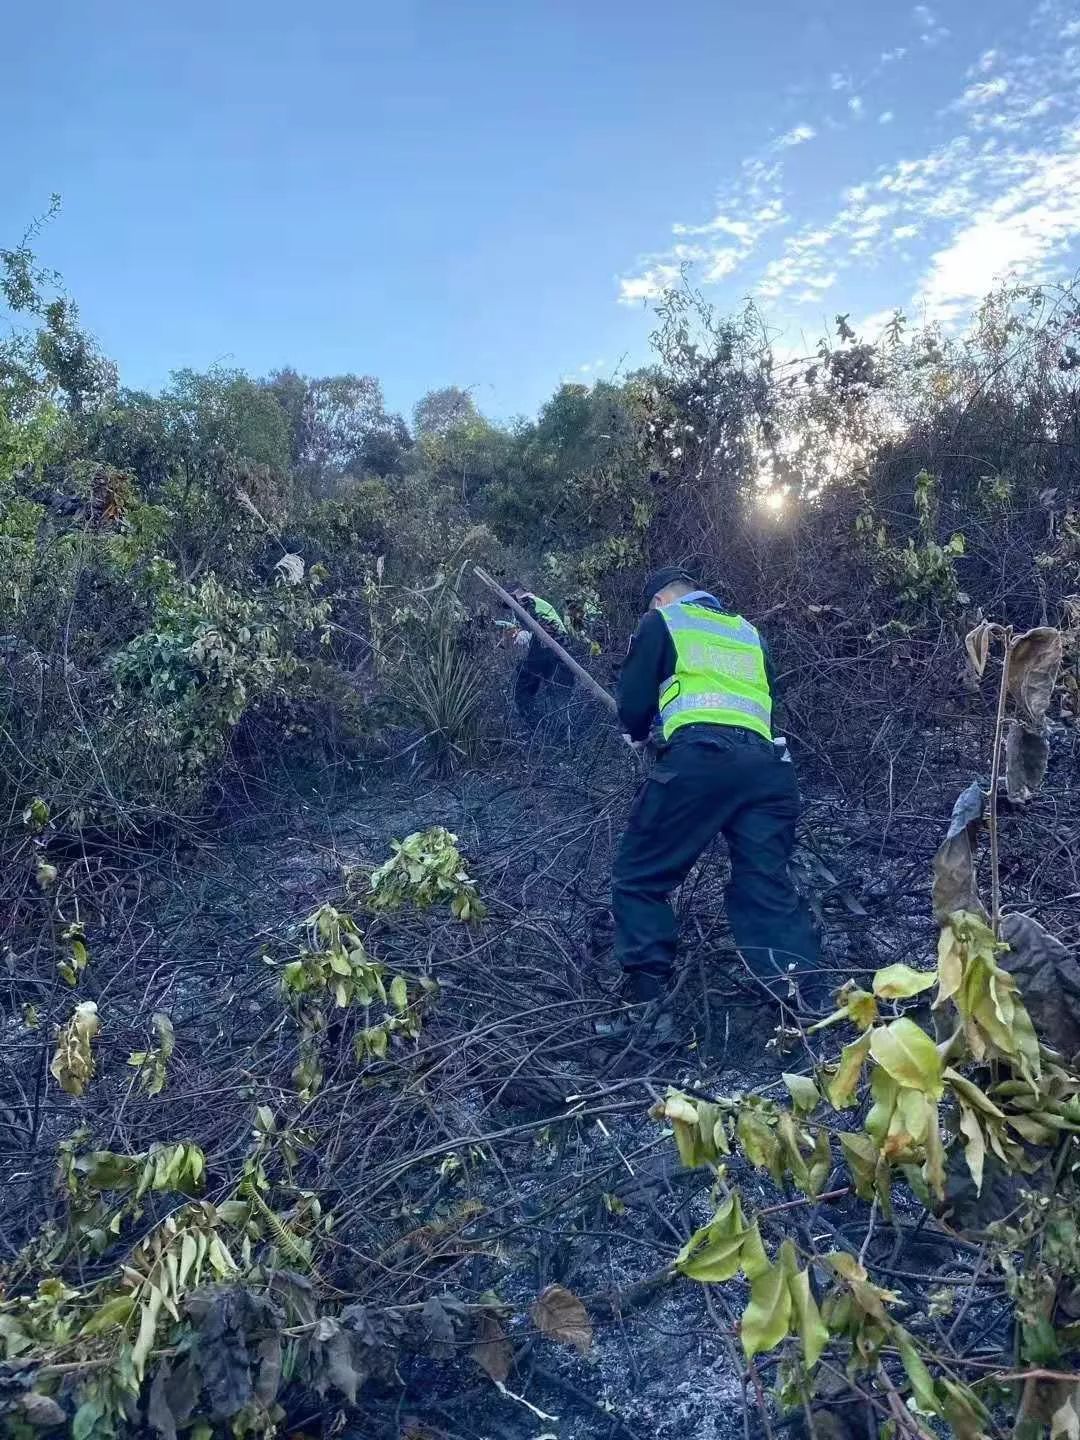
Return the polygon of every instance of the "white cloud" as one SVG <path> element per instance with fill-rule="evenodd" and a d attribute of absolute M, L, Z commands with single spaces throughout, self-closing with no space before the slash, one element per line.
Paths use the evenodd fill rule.
<path fill-rule="evenodd" d="M 815 138 L 817 133 L 814 127 L 806 123 L 800 123 L 778 138 L 775 144 L 775 148 L 791 148 L 805 143 Z"/>
<path fill-rule="evenodd" d="M 703 278 L 706 283 L 715 283 L 731 274 L 738 266 L 742 258 L 741 252 L 733 248 L 722 248 L 712 252 L 706 269 Z"/>
<path fill-rule="evenodd" d="M 892 212 L 895 207 L 889 204 L 875 204 L 864 207 L 856 216 L 850 218 L 858 220 L 853 229 L 849 224 L 845 226 L 846 233 L 856 240 L 864 240 L 873 238 L 881 232 L 883 222 Z"/>
<path fill-rule="evenodd" d="M 1066 51 L 1056 69 L 1045 54 L 1038 65 L 1021 56 L 992 78 L 968 87 L 950 109 L 964 118 L 961 130 L 930 152 L 898 160 L 872 178 L 846 187 L 840 207 L 826 224 L 807 225 L 791 234 L 763 271 L 758 291 L 766 301 L 796 303 L 833 285 L 845 271 L 880 263 L 887 255 L 910 260 L 910 244 L 921 237 L 938 239 L 922 281 L 915 280 L 918 304 L 936 319 L 958 318 L 1005 273 L 1030 273 L 1057 255 L 1070 237 L 1080 238 L 1080 115 L 1073 129 L 1048 130 L 1033 147 L 1017 148 L 988 135 L 984 116 L 1009 117 L 1035 138 L 1036 112 L 1048 113 L 1046 86 L 1064 93 L 1080 93 L 1080 49 L 1070 57 Z"/>
<path fill-rule="evenodd" d="M 895 309 L 886 308 L 868 314 L 861 318 L 853 327 L 860 336 L 865 337 L 871 341 L 877 341 L 895 318 Z"/>
<path fill-rule="evenodd" d="M 675 224 L 666 249 L 642 257 L 634 271 L 621 278 L 619 298 L 626 303 L 652 298 L 677 278 L 682 265 L 693 262 L 697 279 L 711 285 L 742 275 L 772 309 L 808 303 L 858 277 L 861 285 L 876 270 L 880 300 L 890 304 L 912 297 L 924 313 L 946 323 L 959 323 L 998 277 L 1043 275 L 1066 263 L 1070 246 L 1080 255 L 1080 43 L 1063 43 L 1063 30 L 1074 24 L 1077 0 L 1038 0 L 1022 47 L 985 49 L 967 70 L 958 63 L 956 97 L 933 117 L 941 139 L 931 147 L 896 156 L 861 177 L 852 175 L 830 208 L 823 209 L 820 188 L 807 197 L 801 223 L 792 227 L 785 171 L 788 150 L 813 138 L 819 114 L 811 109 L 804 121 L 742 163 L 700 222 Z M 836 123 L 832 94 L 840 94 L 852 113 L 877 115 L 872 140 L 885 161 L 893 111 L 874 106 L 873 80 L 905 56 L 899 46 L 863 76 L 838 70 L 818 83 L 823 125 Z M 944 39 L 944 28 L 928 5 L 920 5 L 911 14 L 927 45 Z"/>
<path fill-rule="evenodd" d="M 781 200 L 775 199 L 754 212 L 753 218 L 760 225 L 765 225 L 778 223 L 784 220 L 783 207 Z"/>
<path fill-rule="evenodd" d="M 950 37 L 951 33 L 949 29 L 940 23 L 936 14 L 926 4 L 917 4 L 912 11 L 912 19 L 920 31 L 920 40 L 923 45 L 929 48 L 933 48 Z"/>
<path fill-rule="evenodd" d="M 1001 279 L 1013 276 L 1039 278 L 1046 261 L 1080 233 L 1080 129 L 1072 132 L 1073 151 L 1028 156 L 1028 175 L 974 215 L 932 259 L 931 267 L 921 282 L 917 296 L 929 319 L 949 324 L 960 319 Z"/>
<path fill-rule="evenodd" d="M 800 273 L 793 257 L 786 256 L 769 262 L 758 286 L 759 293 L 766 299 L 779 299 L 798 285 L 807 283 Z"/>
<path fill-rule="evenodd" d="M 619 278 L 618 300 L 625 305 L 654 299 L 678 279 L 683 265 L 691 262 L 701 264 L 700 278 L 711 284 L 727 278 L 755 252 L 764 235 L 788 222 L 781 190 L 782 163 L 774 158 L 765 159 L 758 155 L 743 161 L 734 183 L 726 187 L 717 197 L 715 215 L 701 223 L 676 222 L 671 231 L 679 239 L 662 253 L 642 257 L 635 272 Z"/>
<path fill-rule="evenodd" d="M 905 58 L 908 52 L 906 46 L 899 46 L 887 51 L 881 52 L 879 60 L 882 65 L 888 65 L 893 63 L 897 63 Z"/>
<path fill-rule="evenodd" d="M 751 224 L 746 221 L 730 219 L 723 215 L 718 215 L 711 220 L 700 225 L 691 225 L 676 223 L 672 228 L 672 232 L 677 235 L 704 235 L 724 233 L 743 241 L 749 240 L 753 233 Z"/>
<path fill-rule="evenodd" d="M 658 298 L 662 293 L 679 279 L 680 266 L 672 264 L 655 264 L 636 276 L 622 277 L 619 281 L 619 302 L 623 304 L 634 304 Z"/>
<path fill-rule="evenodd" d="M 953 109 L 977 109 L 986 105 L 1006 94 L 1010 87 L 1009 82 L 1004 76 L 998 76 L 991 80 L 975 83 L 968 87 L 954 103 Z"/>

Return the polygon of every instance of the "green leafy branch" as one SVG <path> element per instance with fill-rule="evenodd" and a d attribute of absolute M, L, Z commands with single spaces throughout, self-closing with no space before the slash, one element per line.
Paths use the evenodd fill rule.
<path fill-rule="evenodd" d="M 899 1355 L 909 1389 L 905 1403 L 921 1416 L 942 1418 L 964 1438 L 984 1428 L 984 1402 L 888 1311 L 900 1297 L 872 1281 L 860 1254 L 812 1255 L 805 1270 L 790 1238 L 769 1258 L 756 1219 L 746 1219 L 740 1195 L 729 1185 L 727 1161 L 734 1147 L 751 1167 L 815 1200 L 833 1174 L 835 1140 L 854 1195 L 892 1221 L 894 1185 L 901 1183 L 930 1210 L 942 1208 L 953 1155 L 961 1155 L 977 1195 L 981 1193 L 990 1156 L 1005 1174 L 1035 1174 L 1054 1153 L 1058 1183 L 1072 1137 L 1080 1132 L 1080 1075 L 1041 1043 L 1008 961 L 1052 940 L 1030 916 L 1000 921 L 997 846 L 992 846 L 993 920 L 982 905 L 977 886 L 974 849 L 986 800 L 975 784 L 962 794 L 934 863 L 934 904 L 941 928 L 934 970 L 897 963 L 876 970 L 868 991 L 849 982 L 837 992 L 834 1012 L 810 1028 L 810 1035 L 848 1024 L 859 1032 L 832 1063 L 818 1065 L 814 1075 L 784 1074 L 792 1108 L 761 1095 L 705 1100 L 673 1090 L 650 1113 L 671 1125 L 683 1164 L 713 1168 L 722 1198 L 715 1214 L 675 1256 L 674 1270 L 705 1283 L 722 1283 L 741 1273 L 751 1288 L 739 1329 L 748 1359 L 793 1337 L 802 1374 L 810 1377 L 828 1344 L 846 1346 L 848 1376 L 869 1375 L 881 1390 L 886 1408 L 895 1412 L 898 1393 L 882 1359 L 886 1353 Z M 1055 1224 L 999 1235 L 995 1252 L 1017 1304 L 1029 1360 L 1061 1357 L 1067 1347 L 1049 1318 L 1064 1273 L 1080 1275 L 1080 1244 L 1071 1208 L 1062 1212 L 1053 1195 L 1029 1200 L 1027 1215 L 1054 1212 Z M 1011 631 L 985 626 L 967 638 L 969 661 L 981 676 L 993 632 L 1002 634 L 1005 649 L 992 764 L 991 833 L 996 837 L 996 785 L 1007 696 L 1013 697 L 1028 745 L 1024 756 L 1013 746 L 1014 781 L 1030 796 L 1045 771 L 1045 717 L 1061 656 L 1060 633 L 1045 628 L 1014 640 Z M 882 1007 L 916 1003 L 933 988 L 938 1039 L 907 1013 L 883 1019 Z M 1011 1256 L 1023 1241 L 1031 1261 L 1037 1232 L 1045 1257 L 1035 1286 Z M 839 1132 L 827 1116 L 859 1107 L 865 1115 L 860 1128 Z M 819 1304 L 814 1294 L 830 1271 L 832 1287 Z"/>
<path fill-rule="evenodd" d="M 412 833 L 400 842 L 393 842 L 391 857 L 371 872 L 369 879 L 369 907 L 377 913 L 395 910 L 409 902 L 423 909 L 438 903 L 448 903 L 455 918 L 464 921 L 483 918 L 486 911 L 459 850 L 457 836 L 439 825 L 424 831 Z"/>
<path fill-rule="evenodd" d="M 321 1039 L 327 1032 L 331 1011 L 359 1008 L 365 1012 L 368 1020 L 353 1039 L 356 1061 L 385 1058 L 395 1036 L 413 1040 L 419 1035 L 425 1003 L 438 987 L 429 977 L 420 978 L 416 995 L 411 997 L 405 976 L 397 975 L 386 985 L 384 967 L 369 956 L 355 920 L 331 905 L 323 905 L 305 920 L 307 944 L 281 968 L 281 988 L 300 1030 L 298 1060 L 292 1076 L 302 1100 L 310 1100 L 322 1085 Z M 377 1002 L 383 1008 L 381 1017 L 372 1024 L 369 1014 Z"/>

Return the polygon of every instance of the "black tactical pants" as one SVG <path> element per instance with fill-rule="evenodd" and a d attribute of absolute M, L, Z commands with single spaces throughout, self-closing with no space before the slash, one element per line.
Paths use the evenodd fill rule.
<path fill-rule="evenodd" d="M 735 942 L 749 967 L 763 979 L 785 973 L 789 966 L 814 969 L 820 965 L 820 946 L 808 914 L 789 878 L 788 867 L 794 844 L 799 800 L 794 768 L 770 742 L 743 728 L 711 725 L 685 729 L 663 753 L 637 793 L 612 871 L 616 955 L 624 970 L 644 972 L 666 982 L 676 953 L 677 921 L 668 899 L 709 843 L 722 832 L 730 852 L 731 878 L 726 891 L 727 914 Z"/>
<path fill-rule="evenodd" d="M 533 636 L 517 674 L 514 694 L 515 708 L 525 720 L 535 721 L 544 702 L 565 703 L 573 681 L 572 674 L 553 652 Z"/>

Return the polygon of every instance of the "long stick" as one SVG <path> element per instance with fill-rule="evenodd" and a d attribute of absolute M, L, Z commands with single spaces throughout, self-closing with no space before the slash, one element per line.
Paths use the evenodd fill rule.
<path fill-rule="evenodd" d="M 479 567 L 474 567 L 474 573 L 486 585 L 509 607 L 534 636 L 551 650 L 560 660 L 586 687 L 595 698 L 617 713 L 617 705 L 613 696 L 607 691 L 545 630 L 540 623 L 489 575 Z"/>
<path fill-rule="evenodd" d="M 1002 741 L 1009 679 L 1013 630 L 1010 625 L 1002 630 L 1004 650 L 994 730 L 990 784 L 988 825 L 990 840 L 991 862 L 992 904 L 991 910 L 992 930 L 995 937 L 999 936 L 1001 913 L 1001 892 L 998 829 L 998 792 L 1002 753 Z"/>

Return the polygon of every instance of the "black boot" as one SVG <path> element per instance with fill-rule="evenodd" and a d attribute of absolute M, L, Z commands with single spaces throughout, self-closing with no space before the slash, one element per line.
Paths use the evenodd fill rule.
<path fill-rule="evenodd" d="M 636 969 L 624 975 L 618 997 L 621 1007 L 614 1015 L 606 1016 L 594 1023 L 597 1036 L 621 1038 L 639 1037 L 643 1043 L 653 1042 L 662 1044 L 674 1039 L 675 1025 L 669 1002 L 669 978 Z"/>

